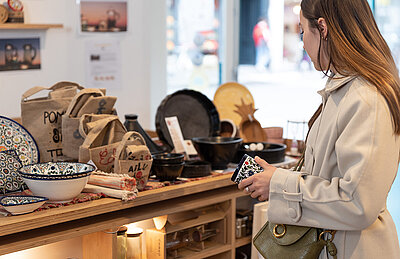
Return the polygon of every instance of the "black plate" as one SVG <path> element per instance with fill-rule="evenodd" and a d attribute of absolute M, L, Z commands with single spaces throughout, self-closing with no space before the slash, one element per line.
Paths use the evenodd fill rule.
<path fill-rule="evenodd" d="M 245 148 L 245 146 L 249 146 L 252 143 L 257 143 L 255 142 L 249 142 L 247 143 L 242 143 L 240 147 L 238 149 L 235 158 L 234 162 L 238 163 L 240 161 L 244 154 L 246 154 L 254 158 L 255 156 L 259 156 L 261 158 L 265 160 L 270 164 L 283 162 L 285 159 L 285 153 L 286 145 L 282 144 L 264 142 L 260 142 L 264 144 L 264 149 L 259 151 L 258 150 L 252 151 L 248 149 Z"/>
<path fill-rule="evenodd" d="M 178 119 L 184 139 L 191 139 L 197 137 L 207 137 L 219 135 L 220 121 L 218 112 L 211 100 L 201 93 L 197 91 L 184 89 L 176 92 L 164 98 L 157 110 L 156 117 L 156 131 L 160 140 L 167 144 L 172 151 L 173 147 L 173 143 L 168 130 L 165 120 L 166 117 L 176 116 Z"/>

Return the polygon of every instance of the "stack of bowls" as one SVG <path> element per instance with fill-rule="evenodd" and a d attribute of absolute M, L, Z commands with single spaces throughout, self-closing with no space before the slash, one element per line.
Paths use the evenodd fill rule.
<path fill-rule="evenodd" d="M 34 195 L 45 197 L 49 198 L 49 202 L 58 203 L 64 203 L 70 201 L 81 193 L 87 182 L 92 171 L 95 170 L 94 166 L 88 164 L 69 162 L 49 162 L 47 163 L 32 164 L 24 166 L 19 169 L 19 173 Z"/>
<path fill-rule="evenodd" d="M 152 170 L 155 173 L 156 177 L 162 181 L 172 181 L 181 175 L 182 171 L 184 167 L 184 155 L 179 153 L 165 153 L 153 155 L 153 159 Z"/>

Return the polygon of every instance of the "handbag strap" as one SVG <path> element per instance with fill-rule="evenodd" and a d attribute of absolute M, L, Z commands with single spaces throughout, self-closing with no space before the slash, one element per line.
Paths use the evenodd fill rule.
<path fill-rule="evenodd" d="M 55 90 L 64 88 L 75 87 L 80 90 L 84 89 L 84 87 L 83 87 L 78 84 L 73 82 L 63 81 L 61 82 L 59 82 L 50 87 L 48 87 L 36 86 L 29 89 L 23 94 L 21 99 L 23 101 L 35 94 L 41 91 L 46 90 L 54 91 Z"/>
<path fill-rule="evenodd" d="M 73 110 L 83 95 L 87 95 L 92 96 L 90 95 L 100 96 L 104 96 L 103 92 L 99 89 L 95 88 L 88 88 L 82 90 L 74 96 L 74 97 L 69 105 L 67 110 L 65 114 L 68 116 L 71 115 L 72 110 Z"/>
<path fill-rule="evenodd" d="M 82 136 L 85 136 L 85 139 L 81 146 L 82 148 L 86 148 L 86 149 L 90 148 L 95 140 L 102 134 L 105 136 L 107 130 L 112 129 L 109 131 L 114 131 L 112 130 L 113 126 L 115 128 L 117 124 L 123 128 L 125 129 L 124 127 L 117 116 L 112 116 L 96 121 L 96 124 L 86 135 L 83 128 L 83 125 L 81 128 L 81 124 L 83 124 L 83 120 L 84 116 L 82 116 L 80 120 L 80 125 L 79 129 Z M 113 137 L 112 135 L 111 138 Z"/>

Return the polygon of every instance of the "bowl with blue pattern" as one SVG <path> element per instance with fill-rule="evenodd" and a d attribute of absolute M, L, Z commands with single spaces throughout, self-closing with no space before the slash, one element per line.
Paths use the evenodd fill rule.
<path fill-rule="evenodd" d="M 35 196 L 5 196 L 1 198 L 0 199 L 0 204 L 2 207 L 13 215 L 17 215 L 24 214 L 32 212 L 43 205 L 48 199 L 47 197 Z"/>
<path fill-rule="evenodd" d="M 68 202 L 80 194 L 87 182 L 90 175 L 96 168 L 92 165 L 83 163 L 67 162 L 48 162 L 46 163 L 42 163 L 27 165 L 20 168 L 19 172 L 22 178 L 34 195 L 49 197 L 49 202 L 56 203 L 63 203 Z"/>

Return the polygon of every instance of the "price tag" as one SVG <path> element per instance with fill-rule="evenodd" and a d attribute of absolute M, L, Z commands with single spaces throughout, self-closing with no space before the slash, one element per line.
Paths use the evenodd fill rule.
<path fill-rule="evenodd" d="M 166 117 L 165 119 L 174 147 L 174 152 L 177 153 L 187 153 L 186 151 L 184 139 L 181 130 L 178 119 L 176 116 L 172 116 L 174 117 Z"/>

